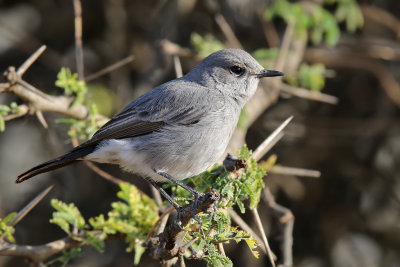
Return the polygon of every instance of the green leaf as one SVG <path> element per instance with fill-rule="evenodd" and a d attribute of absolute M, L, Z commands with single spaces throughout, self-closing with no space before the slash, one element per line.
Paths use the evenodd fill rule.
<path fill-rule="evenodd" d="M 136 243 L 134 248 L 135 252 L 134 257 L 134 264 L 137 265 L 139 264 L 141 257 L 145 251 L 145 248 L 143 247 L 138 243 Z"/>
<path fill-rule="evenodd" d="M 83 81 L 78 80 L 78 75 L 75 73 L 71 73 L 70 69 L 66 68 L 63 67 L 57 75 L 57 79 L 55 83 L 56 86 L 61 88 L 64 89 L 64 93 L 67 95 L 71 95 L 74 94 L 75 98 L 72 104 L 72 106 L 83 103 L 87 89 L 85 82 Z"/>
<path fill-rule="evenodd" d="M 212 53 L 220 50 L 224 48 L 224 45 L 212 35 L 208 34 L 204 37 L 203 37 L 197 33 L 193 32 L 191 35 L 191 42 L 193 46 L 196 50 L 198 52 L 199 56 L 203 58 L 206 57 Z"/>
<path fill-rule="evenodd" d="M 300 82 L 300 84 L 302 87 L 310 89 L 312 91 L 317 91 L 317 92 L 321 91 L 325 84 L 325 79 L 323 75 L 325 71 L 325 69 L 324 65 L 320 64 L 309 65 L 307 64 L 302 64 L 299 69 L 298 77 Z"/>
<path fill-rule="evenodd" d="M 88 232 L 88 234 L 87 232 L 84 240 L 88 243 L 88 244 L 92 246 L 100 252 L 102 253 L 104 252 L 104 248 L 105 246 L 104 241 L 99 238 L 99 237 L 92 233 Z"/>
<path fill-rule="evenodd" d="M 13 212 L 9 214 L 3 219 L 3 222 L 8 225 L 16 216 L 17 214 L 17 212 Z"/>
<path fill-rule="evenodd" d="M 12 220 L 14 219 L 17 214 L 16 212 L 13 212 L 9 214 L 3 219 L 0 218 L 0 236 L 2 236 L 4 235 L 10 242 L 15 243 L 15 239 L 13 235 L 15 231 L 14 227 L 13 227 L 9 225 Z"/>
<path fill-rule="evenodd" d="M 5 122 L 4 117 L 0 115 L 0 132 L 4 132 L 5 130 Z"/>
<path fill-rule="evenodd" d="M 6 106 L 8 105 L 2 105 L 1 103 L 0 108 L 0 115 L 5 116 L 7 116 L 10 111 L 11 111 L 10 107 Z"/>
<path fill-rule="evenodd" d="M 71 259 L 82 257 L 82 248 L 80 247 L 76 247 L 78 248 L 73 248 L 69 250 L 65 251 L 62 251 L 62 256 L 61 256 L 50 261 L 46 262 L 46 266 L 53 266 L 56 264 L 54 263 L 60 262 L 63 267 L 67 266 L 70 260 L 73 260 Z"/>
<path fill-rule="evenodd" d="M 73 203 L 67 204 L 61 201 L 56 199 L 52 199 L 51 202 L 52 207 L 58 212 L 53 212 L 53 216 L 50 222 L 57 225 L 69 235 L 71 235 L 70 226 L 74 227 L 76 226 L 78 230 L 83 230 L 86 226 L 85 221 L 80 212 L 77 208 Z"/>

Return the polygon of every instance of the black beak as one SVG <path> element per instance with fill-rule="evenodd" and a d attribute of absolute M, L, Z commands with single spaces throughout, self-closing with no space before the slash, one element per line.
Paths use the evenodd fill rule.
<path fill-rule="evenodd" d="M 261 73 L 256 74 L 256 76 L 257 78 L 270 77 L 282 76 L 285 74 L 279 71 L 271 70 L 264 69 Z"/>

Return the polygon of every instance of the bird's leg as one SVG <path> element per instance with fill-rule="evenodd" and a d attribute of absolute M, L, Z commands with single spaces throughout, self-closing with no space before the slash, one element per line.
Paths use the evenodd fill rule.
<path fill-rule="evenodd" d="M 197 221 L 200 225 L 202 228 L 202 222 L 200 218 L 196 215 L 197 206 L 198 206 L 198 198 L 204 194 L 197 191 L 189 186 L 177 180 L 168 174 L 163 172 L 155 171 L 158 174 L 162 176 L 172 182 L 178 185 L 192 194 L 194 198 L 193 201 L 192 209 L 191 211 L 193 219 Z M 181 211 L 178 209 L 177 208 L 178 216 L 179 219 L 180 215 L 179 213 Z"/>
<path fill-rule="evenodd" d="M 180 220 L 181 209 L 182 209 L 174 200 L 169 194 L 165 192 L 165 190 L 158 185 L 155 181 L 151 179 L 147 179 L 161 194 L 161 195 L 165 197 L 170 204 L 175 208 L 177 212 L 177 216 L 176 223 L 180 230 L 184 231 L 184 230 L 181 225 L 181 218 Z"/>

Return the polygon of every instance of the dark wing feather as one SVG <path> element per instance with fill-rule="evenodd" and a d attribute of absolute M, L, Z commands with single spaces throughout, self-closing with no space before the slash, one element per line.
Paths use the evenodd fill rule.
<path fill-rule="evenodd" d="M 205 114 L 219 109 L 223 106 L 224 102 L 221 97 L 215 101 L 204 101 L 204 97 L 212 97 L 208 94 L 196 94 L 192 91 L 199 90 L 206 90 L 206 88 L 194 83 L 181 80 L 175 80 L 174 84 L 170 83 L 164 84 L 143 95 L 129 104 L 123 111 L 117 114 L 108 122 L 96 132 L 92 138 L 79 147 L 90 145 L 97 144 L 106 139 L 117 139 L 128 138 L 148 134 L 159 130 L 166 125 L 190 125 L 199 122 Z M 177 91 L 186 90 L 186 94 L 178 93 L 173 93 Z M 209 103 L 214 103 L 214 106 L 210 106 Z M 192 97 L 197 96 L 198 98 Z"/>

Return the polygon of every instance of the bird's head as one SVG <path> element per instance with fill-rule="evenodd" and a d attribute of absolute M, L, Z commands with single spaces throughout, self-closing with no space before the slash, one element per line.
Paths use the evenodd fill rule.
<path fill-rule="evenodd" d="M 244 51 L 239 49 L 224 49 L 209 55 L 190 72 L 186 76 L 191 80 L 197 82 L 206 87 L 214 88 L 233 98 L 242 105 L 255 93 L 260 79 L 266 77 L 282 76 L 284 73 L 277 71 L 264 69 L 251 55 Z"/>

